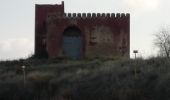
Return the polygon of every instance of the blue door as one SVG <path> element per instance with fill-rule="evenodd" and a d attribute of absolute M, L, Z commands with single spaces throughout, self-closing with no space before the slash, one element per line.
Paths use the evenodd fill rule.
<path fill-rule="evenodd" d="M 81 57 L 82 45 L 82 37 L 80 36 L 64 36 L 63 39 L 63 51 L 64 55 L 68 58 L 75 59 L 79 59 Z"/>

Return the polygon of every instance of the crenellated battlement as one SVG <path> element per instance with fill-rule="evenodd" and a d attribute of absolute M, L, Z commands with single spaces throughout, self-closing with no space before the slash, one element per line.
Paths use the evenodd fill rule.
<path fill-rule="evenodd" d="M 78 17 L 91 18 L 100 17 L 104 17 L 117 18 L 129 17 L 131 15 L 128 13 L 115 13 L 117 14 L 113 13 L 66 13 L 65 12 L 64 17 Z"/>
<path fill-rule="evenodd" d="M 117 14 L 113 13 L 64 13 L 64 15 L 63 15 L 59 13 L 50 13 L 49 15 L 48 13 L 48 18 L 51 18 L 49 19 L 54 18 L 129 18 L 130 16 L 130 14 L 128 13 L 115 13 Z"/>

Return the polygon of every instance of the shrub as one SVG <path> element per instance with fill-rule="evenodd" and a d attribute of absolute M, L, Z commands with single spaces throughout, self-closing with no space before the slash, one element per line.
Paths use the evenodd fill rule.
<path fill-rule="evenodd" d="M 50 81 L 50 79 L 51 79 L 55 76 L 51 73 L 47 72 L 41 72 L 35 71 L 37 72 L 32 72 L 27 75 L 27 79 L 32 82 L 39 83 L 46 83 Z"/>

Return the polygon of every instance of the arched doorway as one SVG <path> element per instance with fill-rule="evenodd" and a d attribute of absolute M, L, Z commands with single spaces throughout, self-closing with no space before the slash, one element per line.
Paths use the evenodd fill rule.
<path fill-rule="evenodd" d="M 65 57 L 73 59 L 79 59 L 81 56 L 83 44 L 82 35 L 80 30 L 76 27 L 70 27 L 66 28 L 63 34 L 63 53 Z"/>

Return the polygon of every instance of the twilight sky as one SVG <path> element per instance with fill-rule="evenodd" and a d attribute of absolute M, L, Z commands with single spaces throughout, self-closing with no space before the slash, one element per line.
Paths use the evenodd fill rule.
<path fill-rule="evenodd" d="M 65 4 L 65 13 L 73 12 L 78 13 L 78 12 L 83 13 L 83 12 L 88 13 L 125 13 L 131 13 L 131 34 L 130 39 L 131 37 L 130 43 L 131 55 L 132 59 L 134 56 L 132 52 L 135 49 L 139 50 L 138 56 L 143 57 L 148 57 L 156 55 L 156 49 L 153 45 L 153 41 L 154 37 L 153 34 L 159 30 L 162 27 L 170 25 L 170 12 L 168 11 L 170 8 L 170 0 L 64 0 Z M 0 7 L 0 60 L 13 59 L 27 57 L 34 53 L 34 30 L 35 8 L 35 4 L 61 4 L 61 0 L 1 0 Z"/>

